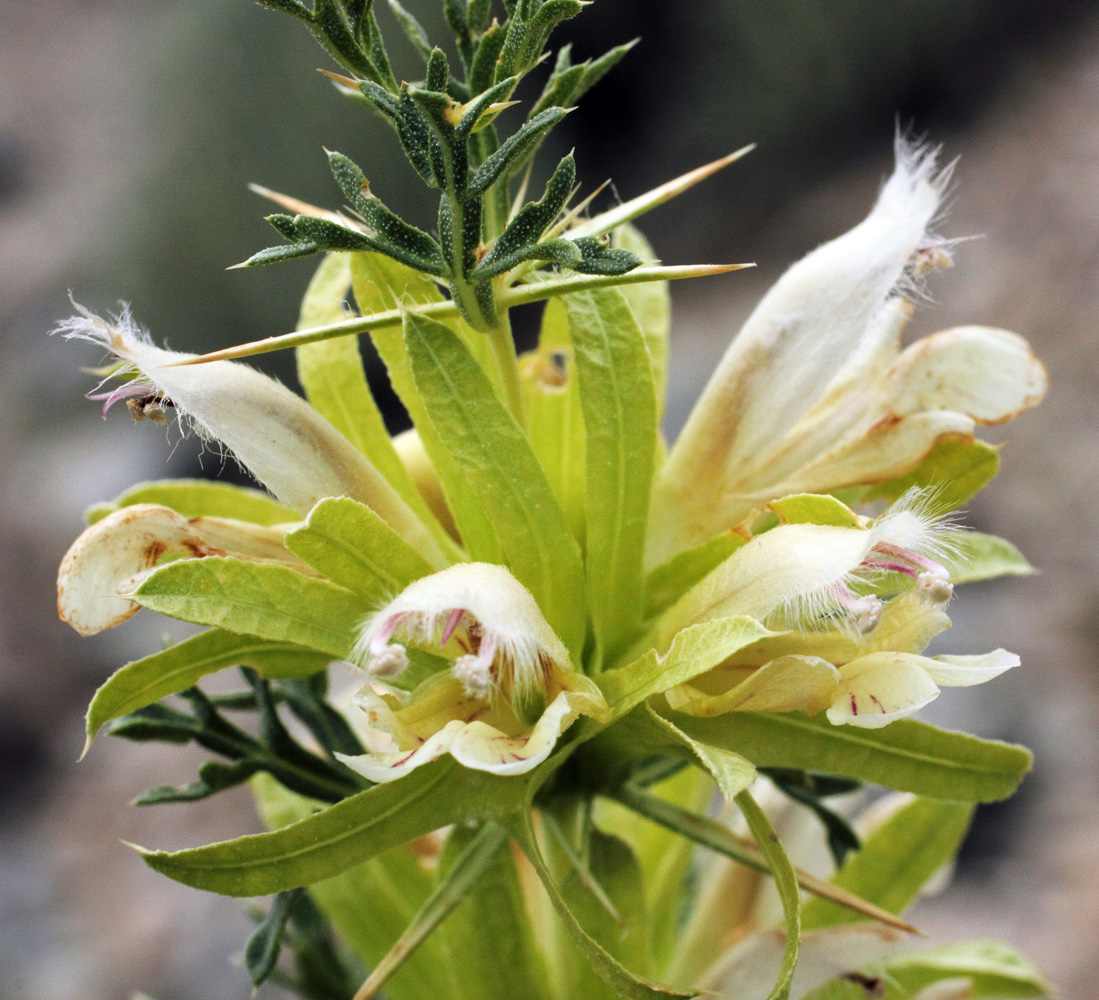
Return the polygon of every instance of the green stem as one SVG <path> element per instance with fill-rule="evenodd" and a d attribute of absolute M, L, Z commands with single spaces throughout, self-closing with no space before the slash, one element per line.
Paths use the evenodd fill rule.
<path fill-rule="evenodd" d="M 526 428 L 525 406 L 522 394 L 517 354 L 512 334 L 508 310 L 501 310 L 498 324 L 487 332 L 499 373 L 504 392 L 505 402 L 521 427 Z"/>

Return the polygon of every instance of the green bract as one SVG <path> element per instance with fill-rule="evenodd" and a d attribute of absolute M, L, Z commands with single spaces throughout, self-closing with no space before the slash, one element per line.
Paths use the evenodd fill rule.
<path fill-rule="evenodd" d="M 279 895 L 244 952 L 256 984 L 292 951 L 284 977 L 303 997 L 484 998 L 845 996 L 851 971 L 915 989 L 953 978 L 1024 997 L 1046 992 L 1041 976 L 1003 947 L 980 942 L 894 957 L 908 926 L 899 916 L 960 845 L 975 804 L 1008 797 L 1031 766 L 1027 750 L 906 719 L 948 687 L 983 683 L 1019 663 L 1012 653 L 925 656 L 958 583 L 1032 571 L 1011 543 L 942 521 L 996 472 L 998 453 L 973 435 L 1039 402 L 1046 376 L 1022 339 L 1005 331 L 964 326 L 900 347 L 913 282 L 949 255 L 927 232 L 946 182 L 932 152 L 897 142 L 897 166 L 866 221 L 794 265 L 763 300 L 729 348 L 680 437 L 668 448 L 660 436 L 670 331 L 667 279 L 729 269 L 640 266 L 653 252 L 631 220 L 735 159 L 735 154 L 601 214 L 585 217 L 570 153 L 533 200 L 514 186 L 549 130 L 630 46 L 574 66 L 566 45 L 525 119 L 506 130 L 517 85 L 539 62 L 552 29 L 581 10 L 577 0 L 505 0 L 502 24 L 485 0 L 445 0 L 456 64 L 396 0 L 389 3 L 405 36 L 426 61 L 423 81 L 397 83 L 369 0 L 260 0 L 303 21 L 348 74 L 335 83 L 391 123 L 415 173 L 440 195 L 437 228 L 430 234 L 401 220 L 377 198 L 357 164 L 330 152 L 330 167 L 351 211 L 335 213 L 272 194 L 294 213 L 269 219 L 288 244 L 256 253 L 250 266 L 324 251 L 295 333 L 197 358 L 156 348 L 126 313 L 106 321 L 83 311 L 60 330 L 108 348 L 124 381 L 94 398 L 164 408 L 234 453 L 265 491 L 189 481 L 144 484 L 93 510 L 58 575 L 61 616 L 85 635 L 116 625 L 144 607 L 211 628 L 121 669 L 95 695 L 86 718 L 89 743 L 103 727 L 129 740 L 194 741 L 217 755 L 188 787 L 151 789 L 139 802 L 193 801 L 250 779 L 268 831 L 180 852 L 141 851 L 148 865 L 187 885 L 235 896 Z M 392 440 L 370 391 L 355 335 L 367 331 L 414 429 Z M 849 819 L 861 781 L 911 794 L 863 841 Z M 232 358 L 293 345 L 307 401 Z M 508 309 L 546 299 L 538 347 L 517 357 Z M 331 662 L 352 662 L 362 685 L 348 702 L 327 689 Z M 214 697 L 197 686 L 209 673 L 238 665 L 247 687 Z M 779 891 L 777 910 L 756 890 L 767 876 Z M 254 732 L 225 716 L 254 712 Z"/>

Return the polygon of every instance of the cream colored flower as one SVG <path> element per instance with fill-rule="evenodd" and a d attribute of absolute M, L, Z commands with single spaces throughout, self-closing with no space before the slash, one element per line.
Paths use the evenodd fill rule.
<path fill-rule="evenodd" d="M 507 775 L 529 771 L 548 757 L 562 733 L 582 714 L 605 721 L 609 709 L 594 682 L 574 670 L 564 646 L 546 622 L 532 596 L 505 567 L 483 563 L 462 563 L 414 582 L 365 624 L 351 657 L 378 679 L 396 679 L 409 665 L 408 645 L 433 650 L 449 660 L 449 666 L 421 683 L 407 697 L 381 692 L 368 683 L 354 699 L 368 730 L 364 738 L 373 751 L 363 756 L 341 758 L 352 768 L 375 782 L 391 781 L 447 752 L 466 767 Z"/>

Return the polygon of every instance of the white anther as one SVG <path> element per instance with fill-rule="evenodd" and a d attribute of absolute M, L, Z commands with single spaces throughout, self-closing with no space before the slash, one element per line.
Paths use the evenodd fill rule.
<path fill-rule="evenodd" d="M 864 635 L 874 630 L 880 622 L 883 605 L 881 600 L 875 596 L 870 595 L 855 599 L 847 608 L 849 614 L 859 632 Z"/>
<path fill-rule="evenodd" d="M 944 604 L 950 600 L 953 594 L 953 585 L 945 578 L 945 571 L 941 574 L 934 571 L 927 571 L 919 574 L 917 578 L 917 586 L 933 603 Z"/>
<path fill-rule="evenodd" d="M 466 693 L 470 696 L 486 700 L 491 696 L 493 685 L 493 679 L 491 669 L 491 662 L 485 662 L 481 656 L 463 655 L 456 660 L 453 669 L 453 676 L 460 681 Z"/>
<path fill-rule="evenodd" d="M 397 676 L 408 666 L 409 660 L 405 647 L 399 644 L 390 644 L 384 646 L 376 652 L 371 649 L 372 655 L 367 668 L 370 673 L 381 678 L 391 678 Z"/>

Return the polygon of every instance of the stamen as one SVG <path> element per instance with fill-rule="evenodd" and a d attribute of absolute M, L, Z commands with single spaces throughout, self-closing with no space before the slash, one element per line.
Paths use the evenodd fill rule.
<path fill-rule="evenodd" d="M 875 551 L 894 558 L 919 569 L 941 581 L 949 580 L 949 574 L 944 566 L 914 551 L 882 541 L 873 547 Z"/>
<path fill-rule="evenodd" d="M 393 677 L 401 673 L 409 664 L 406 648 L 402 644 L 388 642 L 404 619 L 404 614 L 396 614 L 391 616 L 371 638 L 369 643 L 370 661 L 367 669 L 374 675 L 383 678 Z"/>
<path fill-rule="evenodd" d="M 464 608 L 455 608 L 451 613 L 441 638 L 440 647 L 444 647 L 451 637 L 458 626 L 464 613 Z"/>
<path fill-rule="evenodd" d="M 100 393 L 88 393 L 85 398 L 95 401 L 105 401 L 101 411 L 101 416 L 105 418 L 110 408 L 118 401 L 130 397 L 149 395 L 153 384 L 143 380 L 137 380 L 125 383 L 111 390 Z"/>
<path fill-rule="evenodd" d="M 471 696 L 486 700 L 492 695 L 494 684 L 492 665 L 496 650 L 496 638 L 493 632 L 484 632 L 476 655 L 464 655 L 456 660 L 453 669 L 453 676 L 460 681 L 466 693 Z"/>
<path fill-rule="evenodd" d="M 858 597 L 840 582 L 830 587 L 830 593 L 843 607 L 859 632 L 864 635 L 872 631 L 878 624 L 881 619 L 883 604 L 880 599 L 872 595 Z"/>

